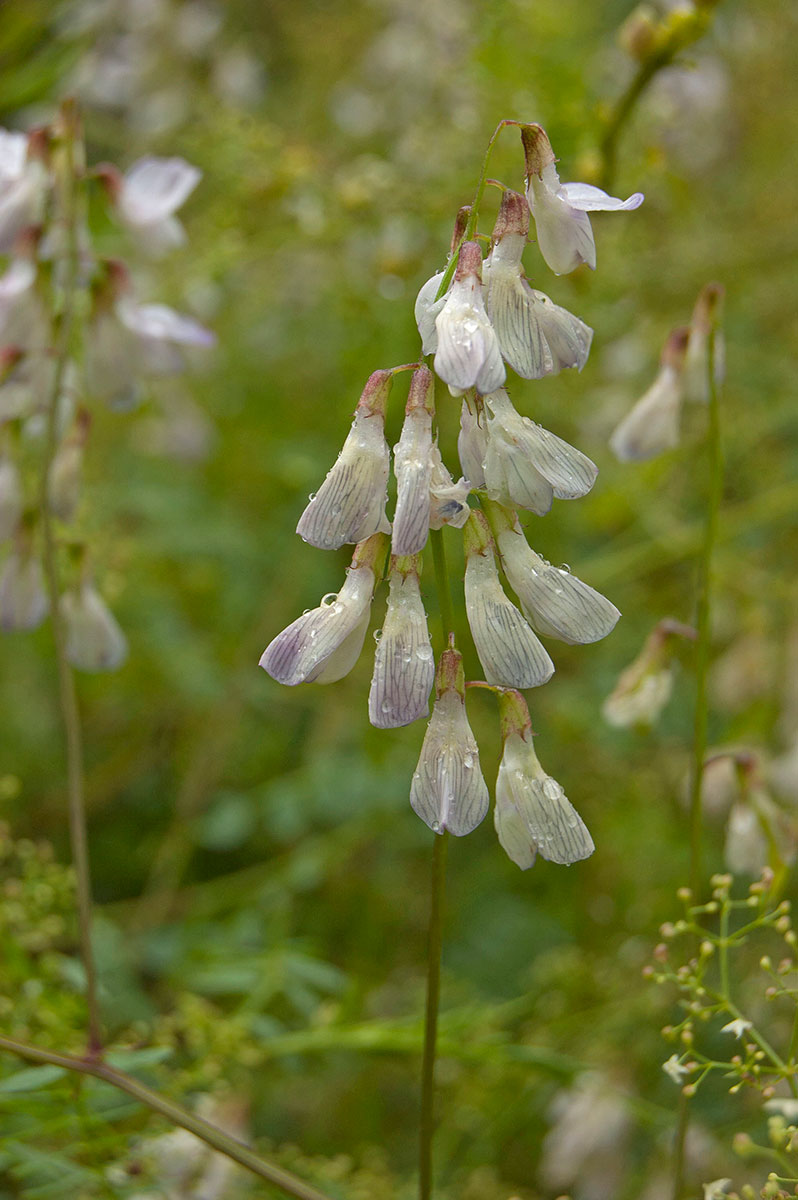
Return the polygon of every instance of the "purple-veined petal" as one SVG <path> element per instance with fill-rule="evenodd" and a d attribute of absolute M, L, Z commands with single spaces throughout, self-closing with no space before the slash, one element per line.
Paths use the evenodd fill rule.
<path fill-rule="evenodd" d="M 417 568 L 403 571 L 394 565 L 391 571 L 387 612 L 376 651 L 374 669 L 369 695 L 369 720 L 377 728 L 389 728 L 403 726 L 428 713 L 430 693 L 434 682 L 435 664 L 424 607 L 419 588 Z"/>
<path fill-rule="evenodd" d="M 461 425 L 458 440 L 458 453 L 463 474 L 473 488 L 480 489 L 485 487 L 484 462 L 487 449 L 487 440 L 486 419 L 473 413 L 467 399 L 463 398 L 461 412 Z"/>
<path fill-rule="evenodd" d="M 340 454 L 321 486 L 304 511 L 297 526 L 297 532 L 306 542 L 323 549 L 335 549 L 347 543 L 356 543 L 378 531 L 388 532 L 390 528 L 385 516 L 390 455 L 384 434 L 384 418 L 381 412 L 369 413 L 358 409 Z"/>
<path fill-rule="evenodd" d="M 431 414 L 422 405 L 408 412 L 405 418 L 399 442 L 394 449 L 394 471 L 397 481 L 397 500 L 393 523 L 392 553 L 396 555 L 410 555 L 420 552 L 426 543 L 430 525 L 430 484 L 433 467 Z"/>
<path fill-rule="evenodd" d="M 465 573 L 465 602 L 468 621 L 475 647 L 487 682 L 497 686 L 525 689 L 539 686 L 549 680 L 554 672 L 554 666 L 548 654 L 520 612 L 504 593 L 500 583 L 492 549 L 483 553 L 468 554 Z"/>
<path fill-rule="evenodd" d="M 411 785 L 410 802 L 414 811 L 436 833 L 447 831 L 456 836 L 464 836 L 477 827 L 487 813 L 489 802 L 487 787 L 481 772 L 478 747 L 466 717 L 464 701 L 454 689 L 448 689 L 436 700 Z"/>

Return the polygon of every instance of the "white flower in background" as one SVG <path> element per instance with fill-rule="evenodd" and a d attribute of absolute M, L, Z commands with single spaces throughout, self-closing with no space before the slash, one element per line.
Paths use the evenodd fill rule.
<path fill-rule="evenodd" d="M 608 1077 L 593 1072 L 578 1075 L 572 1086 L 558 1092 L 553 1101 L 550 1112 L 553 1122 L 543 1141 L 540 1165 L 540 1180 L 555 1195 L 574 1190 L 590 1200 L 616 1200 L 621 1188 L 621 1178 L 631 1124 L 625 1098 Z M 574 1189 L 576 1183 L 584 1186 Z"/>
<path fill-rule="evenodd" d="M 411 382 L 405 417 L 399 442 L 394 448 L 394 471 L 397 482 L 397 499 L 393 522 L 392 553 L 396 555 L 411 555 L 420 552 L 426 543 L 430 525 L 430 486 L 433 464 L 432 418 L 434 411 L 434 377 L 426 367 L 421 367 L 414 374 Z"/>
<path fill-rule="evenodd" d="M 471 510 L 468 504 L 468 496 L 471 490 L 470 482 L 463 478 L 455 482 L 443 462 L 438 446 L 433 444 L 430 456 L 432 465 L 430 480 L 430 505 L 429 524 L 430 528 L 436 530 L 448 525 L 454 528 L 462 528 L 468 519 Z"/>
<path fill-rule="evenodd" d="M 555 164 L 556 160 L 546 133 L 538 124 L 521 127 L 526 160 L 527 200 L 536 224 L 538 243 L 545 262 L 555 274 L 569 273 L 582 263 L 595 270 L 596 248 L 588 211 L 632 211 L 642 204 L 644 195 L 636 192 L 626 200 L 612 197 L 597 187 L 583 183 L 560 183 Z"/>
<path fill-rule="evenodd" d="M 145 157 L 139 160 L 122 176 L 115 167 L 100 167 L 97 172 L 108 189 L 120 219 L 137 237 L 143 247 L 154 256 L 186 243 L 185 229 L 174 215 L 201 180 L 201 172 L 182 158 Z"/>
<path fill-rule="evenodd" d="M 680 1062 L 678 1055 L 674 1052 L 670 1057 L 662 1066 L 663 1071 L 677 1084 L 681 1084 L 684 1078 L 691 1073 L 689 1069 Z"/>
<path fill-rule="evenodd" d="M 539 634 L 553 637 L 571 644 L 584 644 L 598 641 L 612 631 L 621 614 L 609 600 L 565 569 L 554 567 L 539 556 L 528 545 L 515 515 L 497 505 L 489 503 L 487 509 L 501 557 L 503 569 L 520 602 L 522 610 L 528 621 Z"/>
<path fill-rule="evenodd" d="M 646 640 L 638 656 L 620 675 L 615 687 L 603 704 L 602 713 L 609 724 L 618 727 L 649 726 L 657 719 L 670 698 L 673 687 L 673 671 L 671 663 L 674 636 L 681 636 L 695 641 L 695 630 L 672 619 L 666 618 L 660 621 Z"/>
<path fill-rule="evenodd" d="M 477 414 L 472 411 L 468 398 L 464 396 L 461 411 L 460 432 L 458 436 L 458 453 L 462 470 L 473 488 L 480 489 L 485 488 L 484 463 L 487 451 L 487 437 L 486 420 L 481 405 Z"/>
<path fill-rule="evenodd" d="M 583 496 L 591 489 L 597 475 L 597 467 L 589 458 L 563 440 L 517 412 L 504 389 L 500 389 L 485 397 L 484 412 L 486 418 L 487 446 L 484 467 L 485 485 L 491 499 L 543 515 L 550 510 L 553 497 L 571 499 Z"/>
<path fill-rule="evenodd" d="M 384 552 L 386 539 L 384 534 L 375 534 L 357 547 L 340 593 L 325 596 L 318 607 L 305 613 L 274 638 L 261 657 L 259 665 L 278 682 L 290 686 L 306 682 L 330 683 L 344 677 L 354 666 L 362 648 L 369 621 L 371 603 L 376 580 L 376 564 Z"/>
<path fill-rule="evenodd" d="M 114 670 L 123 664 L 128 655 L 128 646 L 125 636 L 113 615 L 96 589 L 87 580 L 82 580 L 75 588 L 65 591 L 59 604 L 66 632 L 66 657 L 73 666 L 88 673 Z"/>
<path fill-rule="evenodd" d="M 721 1028 L 721 1032 L 725 1032 L 732 1033 L 736 1038 L 741 1039 L 746 1032 L 752 1028 L 752 1022 L 741 1018 L 736 1018 L 725 1025 Z"/>
<path fill-rule="evenodd" d="M 40 301 L 35 291 L 36 269 L 31 257 L 19 257 L 13 259 L 0 279 L 0 338 L 4 344 L 27 350 L 41 350 L 46 346 L 47 325 Z"/>
<path fill-rule="evenodd" d="M 389 371 L 376 371 L 368 379 L 354 414 L 352 426 L 339 456 L 316 494 L 312 496 L 297 525 L 297 533 L 307 542 L 321 549 L 336 549 L 347 543 L 357 543 L 377 532 L 389 532 L 391 527 L 385 515 L 390 455 L 384 432 L 385 408 L 393 377 Z"/>
<path fill-rule="evenodd" d="M 47 183 L 47 173 L 42 163 L 36 156 L 37 145 L 24 134 L 0 129 L 0 253 L 9 253 L 18 235 L 24 228 L 38 223 L 41 218 Z"/>
<path fill-rule="evenodd" d="M 460 394 L 473 386 L 481 393 L 492 392 L 503 383 L 506 373 L 497 339 L 485 310 L 481 280 L 482 254 L 477 242 L 465 242 L 461 247 L 453 282 L 435 322 L 438 341 L 434 362 L 435 371 L 442 380 L 447 383 L 454 394 Z"/>
<path fill-rule="evenodd" d="M 732 1184 L 733 1181 L 727 1177 L 723 1177 L 702 1185 L 704 1195 L 702 1200 L 725 1200 L 728 1194 L 728 1189 Z"/>
<path fill-rule="evenodd" d="M 10 455 L 4 452 L 0 443 L 0 541 L 4 541 L 13 535 L 16 531 L 22 515 L 23 507 L 23 498 L 22 485 L 18 468 Z"/>
<path fill-rule="evenodd" d="M 678 445 L 681 407 L 684 395 L 683 368 L 689 331 L 685 328 L 674 330 L 670 335 L 663 350 L 660 369 L 654 382 L 618 425 L 609 439 L 610 446 L 620 461 L 644 461 Z"/>
<path fill-rule="evenodd" d="M 468 723 L 465 708 L 465 688 L 461 655 L 451 645 L 441 656 L 436 679 L 436 697 L 411 787 L 410 802 L 414 811 L 436 833 L 447 831 L 456 836 L 468 835 L 483 819 L 489 807 L 488 791 L 481 772 L 477 743 Z"/>
<path fill-rule="evenodd" d="M 377 647 L 369 698 L 369 718 L 372 725 L 379 728 L 400 727 L 428 714 L 430 693 L 434 682 L 435 661 L 419 586 L 420 557 L 392 557 L 389 575 L 389 594 L 386 615 Z"/>
<path fill-rule="evenodd" d="M 465 599 L 467 618 L 476 650 L 488 683 L 498 686 L 523 689 L 539 686 L 549 680 L 554 672 L 554 666 L 548 654 L 521 614 L 504 593 L 499 578 L 494 556 L 493 543 L 484 514 L 476 510 L 471 512 L 465 531 Z"/>
<path fill-rule="evenodd" d="M 7 631 L 28 631 L 37 628 L 47 615 L 49 604 L 45 589 L 42 568 L 38 558 L 29 552 L 21 552 L 14 550 L 6 559 L 0 574 L 0 629 Z"/>
<path fill-rule="evenodd" d="M 738 802 L 732 805 L 729 813 L 724 850 L 724 860 L 728 869 L 735 874 L 759 875 L 768 862 L 768 843 L 758 813 L 748 803 Z"/>
<path fill-rule="evenodd" d="M 768 1099 L 764 1105 L 765 1110 L 782 1116 L 792 1125 L 798 1124 L 798 1099 L 783 1097 Z"/>
<path fill-rule="evenodd" d="M 493 234 L 493 247 L 483 269 L 483 286 L 487 313 L 495 331 L 504 360 L 523 378 L 534 379 L 557 373 L 563 368 L 582 369 L 587 359 L 592 338 L 592 330 L 575 316 L 552 302 L 545 294 L 532 288 L 523 274 L 521 261 L 529 226 L 529 208 L 524 196 L 507 189 L 503 194 L 501 206 Z"/>
<path fill-rule="evenodd" d="M 592 854 L 595 848 L 589 832 L 557 781 L 546 774 L 535 753 L 530 719 L 525 700 L 519 691 L 509 691 L 498 695 L 504 746 L 496 784 L 494 820 L 500 843 L 510 858 L 522 869 L 531 868 L 538 852 L 546 860 L 567 866 Z"/>

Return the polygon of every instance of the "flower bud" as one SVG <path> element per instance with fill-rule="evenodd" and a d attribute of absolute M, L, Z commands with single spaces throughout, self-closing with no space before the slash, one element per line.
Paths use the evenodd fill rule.
<path fill-rule="evenodd" d="M 390 527 L 385 515 L 390 454 L 384 434 L 385 409 L 393 378 L 390 371 L 375 371 L 367 382 L 355 412 L 352 426 L 337 460 L 304 511 L 297 526 L 297 531 L 306 542 L 323 549 L 336 549 L 347 543 L 356 543 L 377 532 L 390 532 Z"/>
<path fill-rule="evenodd" d="M 482 293 L 481 277 L 482 257 L 478 242 L 465 242 L 461 247 L 453 283 L 435 323 L 438 340 L 434 363 L 436 373 L 457 395 L 474 386 L 481 393 L 492 392 L 503 383 L 506 374 L 497 339 L 486 313 Z"/>
<path fill-rule="evenodd" d="M 435 664 L 424 607 L 419 588 L 420 556 L 408 557 L 392 557 L 389 575 L 389 593 L 386 616 L 377 646 L 373 676 L 369 696 L 369 720 L 377 728 L 400 727 L 428 714 L 429 695 L 434 682 Z"/>
<path fill-rule="evenodd" d="M 413 374 L 400 441 L 394 448 L 394 470 L 397 481 L 397 500 L 393 523 L 392 552 L 396 555 L 411 555 L 420 552 L 426 543 L 429 530 L 430 504 L 430 483 L 432 471 L 432 418 L 434 411 L 434 377 L 426 367 L 421 367 Z"/>
<path fill-rule="evenodd" d="M 127 659 L 128 647 L 125 636 L 113 615 L 96 589 L 87 580 L 82 580 L 75 588 L 65 591 L 60 602 L 60 609 L 66 632 L 66 657 L 74 667 L 91 673 L 114 670 Z"/>
<path fill-rule="evenodd" d="M 488 791 L 481 773 L 477 743 L 468 723 L 465 710 L 465 689 L 461 655 L 452 646 L 441 654 L 436 681 L 436 698 L 411 786 L 410 803 L 415 812 L 436 833 L 450 832 L 456 836 L 462 836 L 472 831 L 484 818 L 489 806 Z"/>
<path fill-rule="evenodd" d="M 38 559 L 27 549 L 23 551 L 14 550 L 7 558 L 0 573 L 0 629 L 7 631 L 27 631 L 35 629 L 42 623 L 49 609 L 49 601 L 45 590 L 42 568 Z"/>
<path fill-rule="evenodd" d="M 645 62 L 658 46 L 660 41 L 659 28 L 655 11 L 648 3 L 641 3 L 632 11 L 619 29 L 618 40 L 623 49 L 638 62 Z"/>

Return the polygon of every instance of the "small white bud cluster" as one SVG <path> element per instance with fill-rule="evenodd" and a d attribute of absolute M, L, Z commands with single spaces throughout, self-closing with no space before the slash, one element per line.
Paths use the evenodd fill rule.
<path fill-rule="evenodd" d="M 91 424 L 91 404 L 101 401 L 123 409 L 135 402 L 142 378 L 171 374 L 185 365 L 184 348 L 212 345 L 214 336 L 193 319 L 158 303 L 140 303 L 134 295 L 127 267 L 121 261 L 104 259 L 95 252 L 86 219 L 88 189 L 102 185 L 113 215 L 152 254 L 183 243 L 186 235 L 175 214 L 199 181 L 200 172 L 182 159 L 144 158 L 123 174 L 110 165 L 86 169 L 75 106 L 66 104 L 52 125 L 25 134 L 0 130 L 0 252 L 6 263 L 0 270 L 0 554 L 0 628 L 5 631 L 32 630 L 43 622 L 51 608 L 42 562 L 42 521 L 55 522 L 55 542 L 66 547 L 66 588 L 57 600 L 67 659 L 75 666 L 90 672 L 116 669 L 127 656 L 125 637 L 94 584 L 82 531 L 84 462 Z M 73 314 L 68 341 L 61 338 L 65 310 Z"/>
<path fill-rule="evenodd" d="M 435 427 L 434 375 L 425 364 L 414 367 L 403 428 L 392 459 L 398 495 L 391 525 L 386 516 L 390 454 L 384 431 L 388 395 L 396 370 L 376 371 L 368 380 L 339 458 L 300 518 L 296 531 L 309 543 L 328 550 L 355 543 L 354 557 L 342 590 L 296 620 L 270 643 L 259 662 L 277 681 L 289 684 L 336 681 L 354 665 L 365 639 L 371 601 L 390 545 L 388 606 L 376 653 L 368 706 L 370 723 L 382 728 L 404 725 L 426 715 L 434 683 L 434 705 L 411 788 L 411 806 L 436 833 L 468 834 L 484 817 L 490 805 L 476 742 L 466 718 L 463 662 L 451 633 L 436 668 L 419 585 L 422 557 L 430 532 L 446 524 L 464 530 L 466 616 L 485 682 L 474 682 L 499 694 L 504 750 L 496 787 L 495 823 L 502 846 L 521 868 L 530 867 L 538 852 L 552 862 L 571 863 L 593 852 L 592 839 L 559 785 L 542 770 L 534 752 L 529 712 L 519 690 L 540 686 L 552 676 L 555 667 L 538 635 L 573 643 L 591 643 L 609 634 L 620 614 L 613 604 L 564 568 L 555 568 L 528 547 L 516 510 L 547 514 L 555 499 L 577 499 L 591 490 L 598 468 L 585 454 L 516 411 L 505 389 L 508 366 L 526 380 L 585 366 L 593 334 L 586 324 L 530 286 L 520 265 L 532 213 L 545 262 L 558 274 L 584 263 L 595 267 L 595 250 L 587 210 L 637 208 L 643 196 L 618 201 L 586 184 L 559 185 L 549 141 L 540 126 L 522 126 L 528 194 L 504 190 L 488 256 L 483 263 L 474 213 L 462 208 L 458 214 L 449 263 L 422 286 L 414 308 L 424 355 L 434 355 L 434 371 L 461 402 L 459 454 L 463 476 L 456 483 L 441 458 Z M 500 568 L 517 597 L 520 608 L 503 591 Z"/>

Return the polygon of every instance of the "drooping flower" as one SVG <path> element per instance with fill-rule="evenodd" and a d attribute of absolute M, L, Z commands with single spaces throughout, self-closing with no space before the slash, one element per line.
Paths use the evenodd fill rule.
<path fill-rule="evenodd" d="M 434 412 L 434 377 L 428 369 L 422 366 L 414 374 L 411 382 L 403 426 L 399 442 L 394 448 L 394 471 L 397 481 L 397 499 L 393 522 L 392 553 L 396 555 L 411 555 L 420 552 L 426 543 L 430 525 L 430 484 L 433 465 L 432 419 Z"/>
<path fill-rule="evenodd" d="M 683 371 L 689 331 L 686 327 L 671 332 L 662 353 L 660 369 L 654 382 L 617 426 L 608 441 L 620 461 L 644 461 L 678 445 L 681 407 L 684 394 Z"/>
<path fill-rule="evenodd" d="M 471 490 L 470 482 L 463 478 L 455 482 L 443 462 L 438 446 L 433 444 L 430 456 L 432 464 L 430 480 L 430 507 L 429 522 L 430 528 L 436 530 L 448 525 L 454 528 L 462 528 L 468 519 L 470 508 L 468 504 L 468 496 Z"/>
<path fill-rule="evenodd" d="M 306 682 L 330 683 L 342 678 L 351 670 L 360 654 L 368 626 L 371 603 L 380 564 L 384 561 L 388 538 L 377 532 L 357 546 L 343 586 L 338 593 L 325 596 L 318 607 L 303 614 L 273 639 L 261 657 L 259 665 L 278 682 L 290 686 Z"/>
<path fill-rule="evenodd" d="M 555 304 L 543 293 L 532 288 L 523 273 L 521 261 L 529 227 L 529 207 L 525 198 L 518 193 L 508 190 L 503 193 L 501 206 L 493 233 L 493 247 L 483 269 L 483 283 L 487 313 L 495 331 L 504 360 L 523 378 L 534 379 L 557 373 L 563 368 L 582 369 L 587 359 L 592 338 L 592 330 L 567 310 Z"/>
<path fill-rule="evenodd" d="M 621 613 L 609 600 L 564 568 L 556 568 L 536 554 L 528 545 L 516 515 L 509 510 L 488 501 L 486 507 L 501 557 L 503 569 L 520 602 L 524 615 L 537 633 L 573 644 L 585 644 L 597 641 L 609 634 L 619 619 Z"/>
<path fill-rule="evenodd" d="M 486 421 L 481 403 L 477 406 L 476 399 L 465 396 L 462 403 L 460 427 L 458 438 L 458 453 L 462 470 L 474 489 L 485 489 L 484 464 L 487 451 L 487 438 Z M 475 404 L 476 412 L 472 410 L 471 403 Z"/>
<path fill-rule="evenodd" d="M 546 263 L 555 274 L 567 274 L 583 263 L 594 270 L 596 263 L 596 248 L 588 211 L 630 211 L 639 207 L 644 198 L 643 193 L 635 193 L 626 200 L 612 197 L 597 187 L 583 183 L 561 184 L 555 165 L 556 161 L 548 137 L 540 125 L 522 126 L 521 132 L 526 161 L 527 200 L 536 224 L 538 243 Z"/>
<path fill-rule="evenodd" d="M 376 371 L 368 379 L 354 414 L 352 426 L 337 460 L 328 473 L 318 492 L 312 497 L 299 520 L 297 531 L 306 542 L 323 549 L 336 549 L 347 543 L 357 543 L 377 532 L 390 532 L 390 526 L 385 515 L 390 454 L 384 432 L 385 409 L 393 378 L 391 371 Z"/>
<path fill-rule="evenodd" d="M 488 683 L 498 686 L 514 688 L 532 688 L 545 683 L 554 674 L 554 666 L 548 654 L 522 615 L 505 594 L 501 586 L 495 561 L 493 541 L 484 515 L 474 509 L 465 528 L 464 548 L 466 556 L 465 583 L 465 599 L 467 618 L 476 650 Z"/>
<path fill-rule="evenodd" d="M 0 574 L 0 629 L 7 631 L 29 631 L 39 627 L 49 610 L 48 596 L 45 590 L 43 572 L 39 559 L 26 547 L 11 552 L 6 559 Z"/>
<path fill-rule="evenodd" d="M 436 353 L 438 342 L 438 336 L 436 328 L 436 318 L 444 307 L 450 288 L 438 298 L 438 293 L 446 271 L 439 271 L 424 283 L 418 293 L 414 307 L 414 315 L 422 342 L 422 353 L 426 355 Z M 464 206 L 458 211 L 453 231 L 448 264 L 455 253 L 459 250 L 471 211 L 470 206 Z"/>
<path fill-rule="evenodd" d="M 161 158 L 150 156 L 138 159 L 123 176 L 115 167 L 105 165 L 95 170 L 108 190 L 119 218 L 137 237 L 142 246 L 154 256 L 183 244 L 186 239 L 185 229 L 174 214 L 182 205 L 200 181 L 202 172 L 181 158 Z"/>
<path fill-rule="evenodd" d="M 595 847 L 588 830 L 566 796 L 560 784 L 544 772 L 534 751 L 533 734 L 525 700 L 518 690 L 499 694 L 499 705 L 504 746 L 496 785 L 495 824 L 500 843 L 510 858 L 522 869 L 531 868 L 538 853 L 545 859 L 560 864 L 569 865 L 592 854 Z"/>
<path fill-rule="evenodd" d="M 81 670 L 93 673 L 118 669 L 127 658 L 128 646 L 124 633 L 100 594 L 87 579 L 82 579 L 73 589 L 65 591 L 61 598 L 60 609 L 66 633 L 66 657 L 73 666 Z"/>
<path fill-rule="evenodd" d="M 438 342 L 434 362 L 436 374 L 458 395 L 473 386 L 481 393 L 492 392 L 503 383 L 506 373 L 496 335 L 485 311 L 481 280 L 482 256 L 478 243 L 470 241 L 462 244 L 452 285 L 445 302 L 435 321 Z"/>
<path fill-rule="evenodd" d="M 670 698 L 673 687 L 673 671 L 671 663 L 674 637 L 680 636 L 695 640 L 695 630 L 672 619 L 666 617 L 656 625 L 633 662 L 621 673 L 615 687 L 603 704 L 602 713 L 609 724 L 618 727 L 649 726 L 657 719 Z"/>
<path fill-rule="evenodd" d="M 36 269 L 32 257 L 15 257 L 0 278 L 0 338 L 5 345 L 12 345 L 24 350 L 41 349 L 46 345 L 47 322 L 41 304 L 34 288 Z"/>
<path fill-rule="evenodd" d="M 0 252 L 7 253 L 11 250 L 19 233 L 28 226 L 36 224 L 41 218 L 47 180 L 47 172 L 39 157 L 39 143 L 41 139 L 34 135 L 30 138 L 24 134 L 0 129 Z"/>
<path fill-rule="evenodd" d="M 517 412 L 504 389 L 499 389 L 484 398 L 484 411 L 487 422 L 487 446 L 484 467 L 485 486 L 491 499 L 526 509 L 542 515 L 549 511 L 553 497 L 568 499 L 581 497 L 591 489 L 597 475 L 597 467 L 589 458 L 563 440 Z"/>
<path fill-rule="evenodd" d="M 489 807 L 488 792 L 480 767 L 478 746 L 468 723 L 465 708 L 465 690 L 462 656 L 454 649 L 452 637 L 449 647 L 441 656 L 436 675 L 436 697 L 411 787 L 410 802 L 414 811 L 436 833 L 449 832 L 456 836 L 467 835 L 482 821 Z"/>
<path fill-rule="evenodd" d="M 377 728 L 389 728 L 403 726 L 429 713 L 428 701 L 435 677 L 435 663 L 424 607 L 419 588 L 420 555 L 403 557 L 392 556 L 390 561 L 387 611 L 375 655 L 374 670 L 369 695 L 369 720 Z"/>

